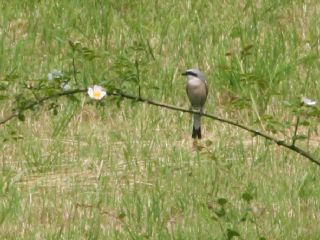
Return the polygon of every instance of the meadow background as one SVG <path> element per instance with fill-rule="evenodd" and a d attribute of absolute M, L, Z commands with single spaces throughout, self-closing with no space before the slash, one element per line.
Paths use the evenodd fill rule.
<path fill-rule="evenodd" d="M 1 171 L 0 180 L 0 239 L 260 239 L 320 239 L 320 189 L 317 183 L 320 178 L 319 167 L 296 154 L 233 127 L 206 119 L 203 120 L 203 138 L 195 148 L 191 136 L 191 116 L 110 96 L 98 103 L 90 99 L 83 93 L 70 98 L 61 98 L 44 104 L 7 123 L 0 126 Z M 293 105 L 303 96 L 319 100 L 320 3 L 316 0 L 214 1 L 157 1 L 126 1 L 122 0 L 98 1 L 77 0 L 63 1 L 35 1 L 13 0 L 0 2 L 0 116 L 2 120 L 26 102 L 62 90 L 47 80 L 48 73 L 57 68 L 65 73 L 72 89 L 83 89 L 96 83 L 110 89 L 115 88 L 137 95 L 139 84 L 143 97 L 187 108 L 189 104 L 185 92 L 185 78 L 180 75 L 186 68 L 197 67 L 206 74 L 210 88 L 206 112 L 230 119 L 289 141 L 293 133 L 296 115 Z M 319 158 L 318 117 L 302 118 L 304 124 L 298 129 L 309 138 L 296 143 Z M 72 73 L 76 65 L 76 80 Z"/>

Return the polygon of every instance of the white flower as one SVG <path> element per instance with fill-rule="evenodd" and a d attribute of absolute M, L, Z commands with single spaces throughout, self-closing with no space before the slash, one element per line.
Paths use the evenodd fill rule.
<path fill-rule="evenodd" d="M 309 99 L 305 97 L 302 97 L 301 100 L 302 103 L 307 106 L 315 106 L 317 102 L 313 100 Z"/>
<path fill-rule="evenodd" d="M 63 73 L 59 70 L 53 69 L 55 70 L 53 70 L 49 73 L 48 74 L 48 80 L 51 81 L 55 79 L 58 79 L 63 78 Z"/>
<path fill-rule="evenodd" d="M 51 81 L 53 80 L 53 74 L 52 73 L 48 73 L 48 80 Z"/>
<path fill-rule="evenodd" d="M 60 87 L 64 90 L 62 91 L 67 91 L 71 90 L 71 87 L 69 83 L 67 82 L 62 82 L 60 85 Z"/>
<path fill-rule="evenodd" d="M 89 87 L 87 92 L 90 98 L 97 100 L 101 100 L 101 99 L 108 94 L 106 92 L 101 86 L 95 85 L 93 87 Z"/>

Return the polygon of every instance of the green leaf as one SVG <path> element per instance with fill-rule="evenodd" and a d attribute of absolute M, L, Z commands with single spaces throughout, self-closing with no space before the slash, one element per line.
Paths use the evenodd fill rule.
<path fill-rule="evenodd" d="M 240 52 L 242 57 L 249 55 L 251 55 L 250 51 L 253 46 L 252 44 L 246 46 L 240 51 L 242 52 Z"/>
<path fill-rule="evenodd" d="M 205 143 L 206 146 L 208 147 L 212 145 L 213 145 L 213 141 L 209 140 L 206 140 Z"/>
<path fill-rule="evenodd" d="M 242 199 L 246 201 L 248 203 L 250 203 L 251 199 L 252 201 L 253 199 L 254 198 L 252 194 L 248 192 L 246 192 L 242 194 Z"/>
<path fill-rule="evenodd" d="M 250 44 L 246 46 L 241 50 L 244 51 L 249 51 L 253 46 L 254 45 Z"/>
<path fill-rule="evenodd" d="M 75 51 L 81 48 L 81 43 L 78 41 L 72 42 L 74 41 L 69 40 L 69 42 L 68 40 L 69 44 L 73 51 Z"/>
<path fill-rule="evenodd" d="M 299 99 L 293 99 L 291 100 L 287 100 L 283 101 L 283 105 L 290 108 L 296 108 L 301 106 L 301 100 Z"/>
<path fill-rule="evenodd" d="M 247 220 L 248 214 L 246 211 L 245 213 L 240 219 L 241 222 L 245 222 Z"/>
<path fill-rule="evenodd" d="M 306 120 L 302 121 L 300 121 L 299 125 L 304 126 L 310 126 L 310 122 Z"/>
<path fill-rule="evenodd" d="M 7 99 L 8 97 L 4 95 L 0 95 L 0 101 L 3 100 Z"/>
<path fill-rule="evenodd" d="M 7 81 L 11 81 L 15 80 L 19 78 L 19 75 L 15 74 L 9 74 L 5 76 L 4 80 Z"/>
<path fill-rule="evenodd" d="M 309 117 L 316 117 L 320 116 L 320 110 L 313 106 L 309 106 L 311 107 L 308 107 L 308 109 L 305 113 L 306 116 Z"/>
<path fill-rule="evenodd" d="M 86 47 L 83 47 L 81 50 L 81 52 L 84 58 L 86 58 L 86 59 L 91 61 L 92 60 L 95 58 L 99 57 L 94 51 Z"/>
<path fill-rule="evenodd" d="M 21 113 L 18 114 L 18 119 L 21 121 L 25 121 L 25 116 Z"/>
<path fill-rule="evenodd" d="M 226 212 L 224 208 L 220 208 L 220 209 L 214 211 L 218 217 L 222 217 L 226 215 Z"/>
<path fill-rule="evenodd" d="M 58 111 L 56 106 L 54 109 L 53 107 L 53 112 L 54 116 L 58 115 Z"/>
<path fill-rule="evenodd" d="M 223 206 L 228 202 L 227 199 L 223 198 L 219 198 L 217 201 L 219 205 Z"/>
<path fill-rule="evenodd" d="M 0 91 L 3 91 L 8 89 L 8 82 L 4 82 L 0 83 Z"/>
<path fill-rule="evenodd" d="M 249 108 L 250 106 L 250 99 L 246 98 L 237 98 L 231 102 L 232 106 L 237 109 L 242 109 Z"/>
<path fill-rule="evenodd" d="M 308 138 L 306 135 L 300 134 L 302 135 L 297 135 L 292 138 L 292 140 L 296 140 L 294 141 L 299 140 L 304 140 Z"/>
<path fill-rule="evenodd" d="M 240 237 L 240 234 L 236 231 L 228 228 L 227 231 L 227 239 L 230 240 L 234 237 Z"/>
<path fill-rule="evenodd" d="M 126 216 L 127 215 L 123 212 L 121 212 L 117 217 L 120 219 L 124 219 Z"/>

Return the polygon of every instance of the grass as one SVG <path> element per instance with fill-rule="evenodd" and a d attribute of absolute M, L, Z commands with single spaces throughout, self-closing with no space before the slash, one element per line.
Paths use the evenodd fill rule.
<path fill-rule="evenodd" d="M 1 127 L 0 224 L 0 239 L 250 239 L 319 239 L 319 189 L 317 185 L 320 176 L 317 166 L 292 153 L 232 127 L 203 119 L 204 139 L 198 143 L 199 149 L 195 150 L 191 136 L 191 116 L 142 104 L 108 98 L 101 104 L 96 104 L 84 96 L 78 96 L 76 100 L 62 98 L 25 114 L 25 121 L 14 120 Z M 15 0 L 6 2 L 1 0 L 0 37 L 1 119 L 9 115 L 16 104 L 18 94 L 34 99 L 25 85 L 47 84 L 47 73 L 56 68 L 70 74 L 72 88 L 84 88 L 95 83 L 120 88 L 129 93 L 138 94 L 137 82 L 141 87 L 141 94 L 152 99 L 188 108 L 184 79 L 179 73 L 190 67 L 198 67 L 206 73 L 210 88 L 206 111 L 266 131 L 275 131 L 275 135 L 290 141 L 294 129 L 295 115 L 283 102 L 292 102 L 304 95 L 316 100 L 319 95 L 319 4 L 317 0 L 294 1 L 190 1 L 180 2 L 175 0 L 167 1 L 22 1 Z M 317 118 L 309 118 L 309 126 L 300 126 L 299 131 L 311 134 L 309 141 L 298 141 L 299 146 L 307 148 L 319 157 L 317 126 Z M 69 41 L 78 42 L 82 50 L 72 52 Z M 76 83 L 72 76 L 72 57 L 78 71 Z M 49 106 L 57 108 L 57 116 Z"/>

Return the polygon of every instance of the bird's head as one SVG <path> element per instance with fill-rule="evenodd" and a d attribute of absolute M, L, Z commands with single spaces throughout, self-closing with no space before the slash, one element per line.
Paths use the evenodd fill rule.
<path fill-rule="evenodd" d="M 205 81 L 205 77 L 203 73 L 200 70 L 196 69 L 189 69 L 187 70 L 183 73 L 181 74 L 188 77 L 196 77 L 204 81 Z"/>

